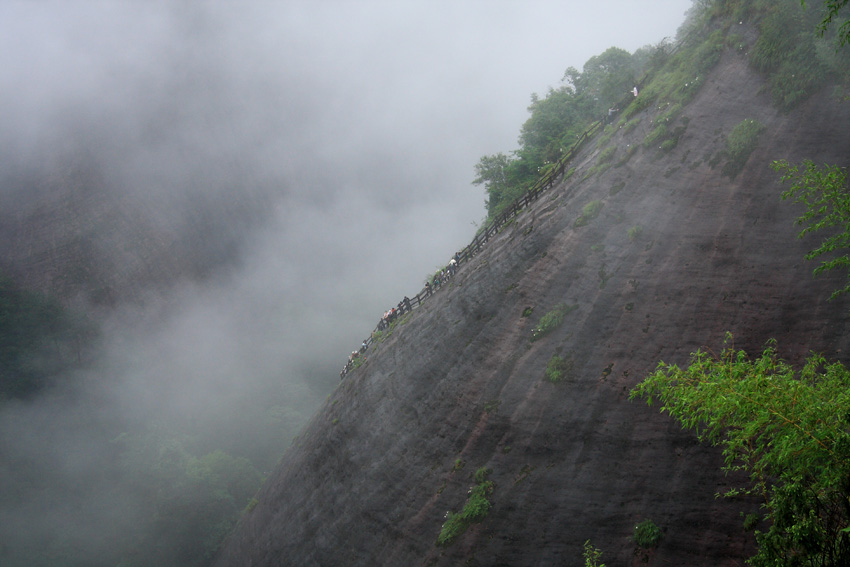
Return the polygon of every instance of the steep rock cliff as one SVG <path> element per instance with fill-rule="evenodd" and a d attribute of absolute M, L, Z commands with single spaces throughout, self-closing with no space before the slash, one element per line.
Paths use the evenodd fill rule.
<path fill-rule="evenodd" d="M 850 157 L 850 107 L 820 93 L 787 116 L 772 108 L 761 78 L 750 69 L 743 54 L 727 53 L 682 115 L 688 120 L 672 152 L 641 147 L 625 160 L 627 149 L 642 142 L 663 109 L 647 108 L 635 130 L 618 132 L 609 140 L 621 165 L 585 178 L 602 150 L 591 143 L 575 160 L 575 173 L 524 211 L 460 269 L 454 280 L 368 353 L 367 363 L 347 375 L 283 458 L 217 559 L 217 566 L 325 565 L 582 565 L 582 544 L 590 538 L 608 564 L 741 565 L 754 547 L 753 535 L 744 531 L 740 514 L 755 510 L 758 502 L 717 500 L 714 495 L 737 481 L 720 473 L 721 456 L 652 408 L 626 400 L 629 389 L 661 361 L 687 363 L 689 353 L 702 346 L 720 350 L 726 331 L 733 332 L 737 346 L 753 351 L 775 337 L 782 357 L 798 363 L 811 349 L 844 359 L 848 344 L 846 302 L 826 303 L 842 275 L 812 279 L 812 264 L 802 258 L 812 242 L 798 240 L 793 222 L 801 210 L 780 201 L 777 175 L 767 167 L 771 160 L 812 158 L 819 162 L 846 163 Z M 446 548 L 435 544 L 447 511 L 457 512 L 465 503 L 475 469 L 488 467 L 494 486 L 491 512 Z M 767 126 L 743 171 L 731 180 L 717 159 L 732 128 L 746 118 Z M 639 551 L 631 540 L 634 524 L 649 517 L 664 531 L 660 545 L 651 552 Z M 530 332 L 544 314 L 563 303 L 574 307 L 556 331 L 534 342 Z M 572 361 L 572 369 L 560 384 L 549 383 L 543 374 L 553 354 Z M 583 225 L 575 222 L 588 202 L 599 200 L 603 205 L 598 217 Z"/>

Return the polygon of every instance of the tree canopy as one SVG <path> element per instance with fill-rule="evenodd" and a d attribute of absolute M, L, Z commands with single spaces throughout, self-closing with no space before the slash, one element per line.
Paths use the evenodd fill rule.
<path fill-rule="evenodd" d="M 653 60 L 650 48 L 642 48 L 633 55 L 618 47 L 611 47 L 601 54 L 590 58 L 580 72 L 572 66 L 567 69 L 558 88 L 550 88 L 545 98 L 533 93 L 528 108 L 530 116 L 522 126 L 518 140 L 519 148 L 509 154 L 501 153 L 481 157 L 475 167 L 476 176 L 472 184 L 485 186 L 487 194 L 487 211 L 490 218 L 495 217 L 536 181 L 547 165 L 557 162 L 565 152 L 592 123 L 606 116 L 608 108 L 625 97 L 633 87 L 635 79 Z"/>

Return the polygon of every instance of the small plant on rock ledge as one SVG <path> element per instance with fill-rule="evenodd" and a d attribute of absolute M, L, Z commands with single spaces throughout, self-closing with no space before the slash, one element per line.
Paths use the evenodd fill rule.
<path fill-rule="evenodd" d="M 636 525 L 634 530 L 633 539 L 638 546 L 645 549 L 649 549 L 656 547 L 661 538 L 662 534 L 660 528 L 651 520 L 647 519 Z"/>
<path fill-rule="evenodd" d="M 598 217 L 603 206 L 602 202 L 598 200 L 595 200 L 588 203 L 583 207 L 581 215 L 576 220 L 574 224 L 575 229 L 586 225 L 592 220 Z"/>
<path fill-rule="evenodd" d="M 570 312 L 578 308 L 578 305 L 569 306 L 565 303 L 561 303 L 552 310 L 543 315 L 538 324 L 532 331 L 531 341 L 535 341 L 550 333 L 559 327 L 563 322 L 565 316 Z"/>
<path fill-rule="evenodd" d="M 454 540 L 465 532 L 471 524 L 481 522 L 487 515 L 492 505 L 487 497 L 493 492 L 494 485 L 492 481 L 487 480 L 490 470 L 484 466 L 476 471 L 474 478 L 477 484 L 470 488 L 468 499 L 462 510 L 457 513 L 447 512 L 445 521 L 438 536 L 436 544 L 444 547 L 450 545 Z"/>
<path fill-rule="evenodd" d="M 560 383 L 562 381 L 569 378 L 573 368 L 573 360 L 569 355 L 561 356 L 555 355 L 550 360 L 545 371 L 545 375 L 548 380 L 554 384 Z"/>
<path fill-rule="evenodd" d="M 584 550 L 583 555 L 585 562 L 585 567 L 606 567 L 605 564 L 600 562 L 601 561 L 602 551 L 591 544 L 590 540 L 587 540 L 584 544 Z"/>

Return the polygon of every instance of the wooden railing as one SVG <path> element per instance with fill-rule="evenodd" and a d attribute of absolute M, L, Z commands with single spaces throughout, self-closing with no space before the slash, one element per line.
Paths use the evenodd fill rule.
<path fill-rule="evenodd" d="M 405 297 L 393 308 L 387 312 L 367 339 L 363 341 L 360 350 L 354 351 L 340 374 L 342 379 L 348 371 L 357 366 L 359 357 L 365 356 L 365 352 L 377 337 L 389 328 L 396 319 L 412 311 L 420 306 L 452 278 L 459 267 L 473 258 L 490 239 L 507 223 L 537 199 L 546 191 L 552 188 L 565 173 L 568 165 L 585 143 L 604 127 L 605 119 L 592 124 L 557 162 L 520 197 L 513 202 L 507 209 L 488 222 L 475 236 L 471 243 L 455 254 L 448 265 L 431 279 L 421 291 L 412 297 Z"/>

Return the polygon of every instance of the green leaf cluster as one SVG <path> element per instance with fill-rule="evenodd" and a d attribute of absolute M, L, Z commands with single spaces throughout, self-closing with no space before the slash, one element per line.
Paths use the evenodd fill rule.
<path fill-rule="evenodd" d="M 495 484 L 491 481 L 487 480 L 490 470 L 483 467 L 476 471 L 474 478 L 477 484 L 470 489 L 468 499 L 462 510 L 457 513 L 449 512 L 436 541 L 438 546 L 446 546 L 452 544 L 454 540 L 465 532 L 471 524 L 481 522 L 488 514 L 492 505 L 487 497 L 493 492 Z"/>
<path fill-rule="evenodd" d="M 565 316 L 570 312 L 579 307 L 576 305 L 569 306 L 565 303 L 561 303 L 553 309 L 545 314 L 540 320 L 538 324 L 532 331 L 532 342 L 537 340 L 547 335 L 559 327 L 563 322 Z"/>
<path fill-rule="evenodd" d="M 591 221 L 598 217 L 604 205 L 603 201 L 597 200 L 587 202 L 584 206 L 581 214 L 574 223 L 574 227 L 578 228 L 586 225 Z"/>
<path fill-rule="evenodd" d="M 525 192 L 548 168 L 552 167 L 590 126 L 607 115 L 608 109 L 626 96 L 634 84 L 635 79 L 654 60 L 646 47 L 631 54 L 619 48 L 612 47 L 601 54 L 590 58 L 585 64 L 581 72 L 572 67 L 568 68 L 558 88 L 550 88 L 545 98 L 533 93 L 528 109 L 530 116 L 522 126 L 518 140 L 520 147 L 509 154 L 501 153 L 483 156 L 475 167 L 476 176 L 472 183 L 476 185 L 483 185 L 487 194 L 486 204 L 489 218 L 496 217 Z"/>
<path fill-rule="evenodd" d="M 720 61 L 720 57 L 725 47 L 723 33 L 719 29 L 706 37 L 697 34 L 676 53 L 669 58 L 663 67 L 640 92 L 636 100 L 623 112 L 621 122 L 628 120 L 637 113 L 655 104 L 671 103 L 676 111 L 674 117 L 681 110 L 681 106 L 691 100 L 700 89 L 709 71 Z M 665 116 L 662 121 L 666 123 L 669 116 Z"/>
<path fill-rule="evenodd" d="M 766 127 L 758 121 L 753 119 L 746 119 L 734 126 L 727 139 L 727 145 L 725 153 L 727 160 L 722 172 L 732 178 L 742 171 L 749 157 L 758 145 L 759 139 Z"/>
<path fill-rule="evenodd" d="M 768 74 L 774 104 L 779 108 L 788 111 L 814 93 L 828 78 L 830 70 L 824 59 L 819 56 L 816 46 L 818 40 L 812 32 L 818 18 L 814 9 L 806 10 L 793 0 L 780 0 L 765 9 L 766 13 L 759 25 L 760 34 L 750 54 L 750 61 L 758 69 Z"/>
<path fill-rule="evenodd" d="M 822 20 L 818 25 L 818 33 L 822 36 L 828 31 L 829 27 L 840 13 L 845 19 L 839 24 L 836 34 L 838 46 L 843 46 L 850 43 L 850 20 L 846 11 L 841 12 L 848 5 L 848 0 L 826 0 L 824 3 L 826 10 L 826 14 Z M 805 6 L 805 0 L 800 1 Z"/>
<path fill-rule="evenodd" d="M 825 256 L 829 257 L 814 270 L 815 275 L 834 269 L 848 269 L 848 275 L 850 279 L 850 194 L 846 169 L 831 165 L 817 166 L 812 160 L 804 160 L 801 165 L 792 164 L 784 160 L 773 161 L 771 166 L 774 170 L 783 173 L 781 182 L 791 182 L 791 187 L 782 193 L 782 199 L 791 199 L 806 206 L 806 212 L 798 218 L 796 224 L 805 226 L 799 234 L 800 238 L 814 232 L 825 231 L 829 234 L 817 248 L 807 253 L 806 258 L 810 260 Z M 844 287 L 833 292 L 830 299 L 850 291 L 850 281 Z"/>
<path fill-rule="evenodd" d="M 548 363 L 545 372 L 545 376 L 547 380 L 554 384 L 559 383 L 570 376 L 574 365 L 572 358 L 568 355 L 563 356 L 554 355 Z"/>
<path fill-rule="evenodd" d="M 647 519 L 637 524 L 634 529 L 633 536 L 634 541 L 640 548 L 649 549 L 656 547 L 662 536 L 661 529 L 651 520 Z"/>
<path fill-rule="evenodd" d="M 778 357 L 772 342 L 757 359 L 751 359 L 743 352 L 727 346 L 719 357 L 703 351 L 695 352 L 687 369 L 661 362 L 656 371 L 631 390 L 631 399 L 645 398 L 649 404 L 660 400 L 662 412 L 667 412 L 686 428 L 695 430 L 700 439 L 722 447 L 725 471 L 743 470 L 749 473 L 749 485 L 729 492 L 755 494 L 763 500 L 764 516 L 771 526 L 767 532 L 756 532 L 759 551 L 749 562 L 756 567 L 784 565 L 813 565 L 834 566 L 850 564 L 850 378 L 850 373 L 841 363 L 828 363 L 822 356 L 812 355 L 799 372 Z"/>
<path fill-rule="evenodd" d="M 585 567 L 606 567 L 605 564 L 600 562 L 601 561 L 602 551 L 591 544 L 590 540 L 587 540 L 584 544 L 583 554 Z"/>

